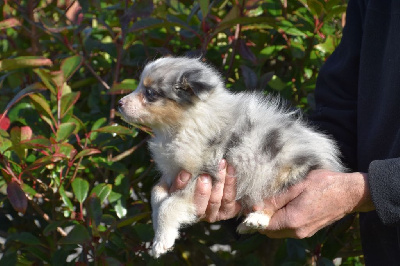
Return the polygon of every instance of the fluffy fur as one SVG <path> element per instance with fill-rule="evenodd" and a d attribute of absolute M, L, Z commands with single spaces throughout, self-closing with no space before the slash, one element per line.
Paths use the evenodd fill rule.
<path fill-rule="evenodd" d="M 216 180 L 219 162 L 224 158 L 235 168 L 237 180 L 237 198 L 245 209 L 261 203 L 263 199 L 281 192 L 289 186 L 303 179 L 310 170 L 320 168 L 336 171 L 344 170 L 338 158 L 339 152 L 332 140 L 308 126 L 296 113 L 283 108 L 278 99 L 264 96 L 258 93 L 234 93 L 227 91 L 220 76 L 213 68 L 197 59 L 180 57 L 178 58 L 161 58 L 146 65 L 137 90 L 121 99 L 119 105 L 121 114 L 127 122 L 144 124 L 153 128 L 154 136 L 149 143 L 152 155 L 162 174 L 160 181 L 153 189 L 152 194 L 153 221 L 155 233 L 153 252 L 156 258 L 170 249 L 179 235 L 178 229 L 184 224 L 192 224 L 198 221 L 193 200 L 194 183 L 201 173 L 209 173 Z M 267 226 L 270 218 L 266 213 L 254 212 L 248 215 L 237 229 L 242 233 Z M 189 171 L 193 177 L 186 188 L 171 195 L 168 192 L 168 188 L 182 169 Z"/>

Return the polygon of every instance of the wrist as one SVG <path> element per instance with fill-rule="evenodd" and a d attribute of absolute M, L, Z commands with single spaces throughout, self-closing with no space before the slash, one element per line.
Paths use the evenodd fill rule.
<path fill-rule="evenodd" d="M 366 212 L 371 211 L 376 209 L 373 203 L 368 184 L 368 176 L 366 173 L 356 172 L 350 174 L 350 186 L 348 191 L 351 193 L 350 198 L 352 202 L 353 207 L 351 212 Z"/>

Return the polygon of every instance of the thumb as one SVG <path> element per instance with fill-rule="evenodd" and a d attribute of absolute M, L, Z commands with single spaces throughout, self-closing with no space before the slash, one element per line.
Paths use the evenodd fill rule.
<path fill-rule="evenodd" d="M 289 187 L 287 190 L 280 193 L 264 200 L 262 203 L 255 206 L 253 208 L 254 211 L 263 211 L 271 216 L 276 212 L 281 209 L 285 207 L 286 205 L 297 197 L 304 191 L 305 187 L 305 183 L 304 181 Z"/>

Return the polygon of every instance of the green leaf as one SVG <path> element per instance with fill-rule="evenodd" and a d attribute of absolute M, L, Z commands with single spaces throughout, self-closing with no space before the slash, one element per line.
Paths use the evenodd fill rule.
<path fill-rule="evenodd" d="M 41 243 L 39 239 L 37 237 L 30 233 L 26 232 L 19 232 L 21 233 L 16 233 L 11 235 L 7 240 L 8 241 L 17 241 L 27 245 L 40 245 Z"/>
<path fill-rule="evenodd" d="M 287 20 L 281 20 L 279 24 L 279 28 L 287 34 L 295 36 L 299 36 L 305 38 L 306 36 L 306 34 L 304 32 L 297 28 L 296 27 L 293 23 Z"/>
<path fill-rule="evenodd" d="M 136 32 L 141 31 L 146 29 L 150 29 L 160 27 L 165 27 L 169 26 L 167 24 L 169 23 L 165 23 L 164 20 L 156 18 L 150 17 L 146 18 L 144 18 L 140 20 L 133 23 L 128 32 Z"/>
<path fill-rule="evenodd" d="M 102 204 L 105 200 L 110 194 L 112 189 L 112 185 L 110 184 L 101 183 L 94 187 L 90 193 L 91 195 L 94 194 L 98 196 Z"/>
<path fill-rule="evenodd" d="M 78 100 L 80 96 L 80 92 L 72 92 L 62 96 L 61 101 L 61 118 L 63 118 L 66 114 L 75 104 Z"/>
<path fill-rule="evenodd" d="M 12 146 L 12 143 L 7 132 L 1 129 L 0 130 L 0 153 L 4 153 L 6 150 Z"/>
<path fill-rule="evenodd" d="M 93 125 L 91 129 L 93 131 L 97 130 L 99 128 L 103 125 L 107 123 L 107 118 L 105 117 L 101 117 L 103 118 L 98 119 Z"/>
<path fill-rule="evenodd" d="M 203 19 L 204 20 L 208 13 L 209 4 L 209 0 L 198 0 L 200 7 L 202 13 Z"/>
<path fill-rule="evenodd" d="M 60 143 L 56 144 L 53 146 L 56 150 L 59 149 L 57 155 L 61 155 L 69 158 L 72 154 L 73 157 L 76 153 L 77 152 L 73 145 L 69 144 L 71 143 L 63 142 L 65 143 Z"/>
<path fill-rule="evenodd" d="M 114 126 L 107 126 L 100 128 L 94 131 L 97 131 L 95 132 L 109 133 L 121 135 L 134 135 L 135 133 L 135 132 L 128 128 L 120 125 L 116 125 Z"/>
<path fill-rule="evenodd" d="M 32 187 L 25 183 L 23 183 L 22 186 L 22 190 L 26 193 L 31 197 L 33 198 L 37 193 Z"/>
<path fill-rule="evenodd" d="M 36 168 L 40 166 L 42 166 L 54 163 L 62 160 L 66 158 L 65 156 L 61 154 L 56 154 L 58 155 L 50 155 L 42 157 L 37 160 L 26 168 L 25 167 L 24 171 L 28 171 Z"/>
<path fill-rule="evenodd" d="M 74 226 L 74 227 L 68 234 L 68 235 L 63 238 L 59 241 L 59 244 L 83 244 L 91 240 L 88 230 L 82 225 L 78 224 Z"/>
<path fill-rule="evenodd" d="M 94 154 L 98 154 L 102 152 L 101 151 L 97 149 L 91 148 L 87 149 L 81 151 L 74 157 L 74 161 L 80 158 L 85 156 L 89 156 Z"/>
<path fill-rule="evenodd" d="M 221 26 L 222 25 L 226 24 L 230 21 L 240 18 L 240 7 L 238 5 L 234 5 L 230 10 L 224 17 L 220 23 L 217 28 Z M 237 24 L 231 24 L 232 26 Z"/>
<path fill-rule="evenodd" d="M 283 45 L 271 45 L 266 47 L 260 51 L 260 55 L 267 57 L 273 56 L 277 54 L 277 53 L 282 50 L 287 46 Z"/>
<path fill-rule="evenodd" d="M 59 189 L 59 191 L 61 198 L 64 203 L 68 208 L 71 211 L 75 210 L 74 209 L 74 207 L 71 201 L 67 195 L 63 186 L 61 185 Z"/>
<path fill-rule="evenodd" d="M 32 70 L 41 78 L 42 81 L 45 85 L 51 92 L 54 95 L 58 94 L 57 93 L 57 85 L 50 74 L 49 71 L 41 68 L 40 68 Z"/>
<path fill-rule="evenodd" d="M 59 142 L 66 140 L 67 138 L 71 136 L 71 135 L 74 131 L 76 127 L 76 124 L 74 123 L 64 123 L 59 126 L 59 127 L 56 134 L 56 141 Z"/>
<path fill-rule="evenodd" d="M 17 263 L 18 253 L 17 255 L 17 250 L 10 248 L 8 250 L 7 248 L 3 255 L 2 253 L 2 257 L 0 260 L 0 265 L 18 265 Z"/>
<path fill-rule="evenodd" d="M 99 226 L 101 221 L 102 215 L 101 203 L 99 197 L 98 197 L 94 194 L 92 194 L 88 199 L 87 203 L 87 207 L 89 215 L 93 222 L 95 227 Z"/>
<path fill-rule="evenodd" d="M 127 213 L 126 205 L 122 194 L 117 192 L 112 191 L 109 196 L 109 200 L 110 202 L 113 206 L 115 211 L 116 211 L 118 218 L 124 218 Z"/>
<path fill-rule="evenodd" d="M 86 199 L 89 189 L 89 185 L 88 181 L 85 180 L 80 178 L 75 178 L 75 179 L 72 183 L 72 188 L 76 198 L 79 201 L 77 202 L 84 203 L 82 202 Z"/>
<path fill-rule="evenodd" d="M 133 226 L 133 229 L 137 235 L 138 235 L 141 241 L 146 242 L 151 241 L 154 235 L 154 232 L 152 226 L 149 224 L 138 223 Z"/>
<path fill-rule="evenodd" d="M 8 71 L 16 69 L 25 68 L 37 67 L 46 66 L 52 66 L 53 62 L 49 59 L 37 56 L 21 56 L 23 57 L 18 57 L 11 59 L 5 59 L 0 61 L 0 71 Z"/>
<path fill-rule="evenodd" d="M 18 183 L 13 178 L 9 184 L 8 182 L 7 189 L 7 196 L 10 202 L 14 209 L 18 212 L 25 213 L 27 207 L 28 201 L 24 191 L 23 191 Z"/>
<path fill-rule="evenodd" d="M 133 91 L 137 88 L 138 84 L 138 81 L 134 79 L 126 79 L 119 83 L 115 83 L 108 92 L 108 94 L 125 94 L 129 93 Z"/>
<path fill-rule="evenodd" d="M 44 97 L 40 94 L 33 94 L 28 96 L 32 99 L 32 103 L 35 108 L 41 116 L 46 116 L 51 119 L 51 120 L 55 125 L 55 119 L 51 111 L 51 109 L 48 103 Z"/>
<path fill-rule="evenodd" d="M 140 213 L 135 215 L 131 217 L 126 218 L 123 220 L 118 222 L 117 224 L 117 228 L 120 228 L 125 226 L 129 226 L 138 221 L 142 219 L 147 218 L 151 216 L 151 212 L 143 212 L 145 213 Z"/>
<path fill-rule="evenodd" d="M 126 216 L 127 212 L 126 206 L 125 206 L 126 204 L 120 200 L 118 200 L 114 205 L 113 203 L 114 207 L 115 212 L 116 211 L 118 218 L 120 218 L 120 219 Z"/>
<path fill-rule="evenodd" d="M 333 36 L 329 35 L 326 39 L 324 43 L 320 43 L 314 47 L 321 51 L 327 54 L 331 54 L 334 50 L 336 47 L 336 40 Z"/>
<path fill-rule="evenodd" d="M 320 1 L 316 0 L 307 0 L 307 4 L 312 14 L 318 17 L 324 12 L 324 7 L 322 3 Z"/>
<path fill-rule="evenodd" d="M 77 55 L 67 58 L 62 62 L 61 67 L 62 73 L 63 71 L 65 81 L 68 81 L 74 73 L 78 70 L 81 65 L 83 61 L 83 57 L 79 55 Z"/>
<path fill-rule="evenodd" d="M 10 136 L 11 141 L 13 145 L 12 146 L 13 150 L 15 151 L 20 159 L 24 159 L 26 154 L 25 152 L 25 148 L 21 145 L 21 141 L 30 139 L 32 135 L 32 131 L 30 127 L 27 126 L 19 127 L 16 126 L 11 129 Z"/>
<path fill-rule="evenodd" d="M 50 149 L 51 145 L 51 144 L 50 140 L 42 136 L 39 136 L 32 139 L 26 140 L 21 141 L 21 146 L 26 149 L 43 149 L 45 148 Z"/>
<path fill-rule="evenodd" d="M 279 91 L 283 90 L 286 86 L 286 85 L 278 76 L 274 75 L 271 80 L 268 84 L 270 87 L 277 91 Z"/>
<path fill-rule="evenodd" d="M 31 85 L 30 85 L 17 93 L 14 97 L 7 105 L 3 114 L 4 115 L 7 113 L 10 108 L 24 97 L 31 94 L 46 90 L 45 86 L 41 83 L 38 83 L 38 82 Z"/>

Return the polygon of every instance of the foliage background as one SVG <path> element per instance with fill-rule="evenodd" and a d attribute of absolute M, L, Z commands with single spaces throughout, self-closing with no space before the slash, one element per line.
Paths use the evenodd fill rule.
<path fill-rule="evenodd" d="M 0 209 L 1 265 L 87 265 L 153 265 L 157 264 L 180 265 L 237 265 L 331 265 L 341 263 L 345 265 L 362 265 L 357 226 L 352 216 L 306 240 L 271 240 L 262 235 L 239 236 L 234 231 L 235 220 L 214 224 L 200 223 L 184 230 L 173 251 L 156 261 L 148 254 L 153 234 L 150 218 L 149 193 L 158 176 L 144 143 L 152 133 L 145 128 L 127 126 L 118 116 L 114 106 L 120 97 L 136 88 L 141 70 L 147 61 L 162 56 L 171 55 L 203 56 L 225 76 L 227 87 L 234 91 L 247 89 L 279 94 L 294 105 L 308 111 L 313 109 L 313 93 L 318 70 L 340 41 L 342 29 L 345 23 L 346 2 L 342 0 L 214 0 L 127 1 L 105 0 L 78 1 L 68 0 L 0 0 L 0 125 Z"/>

